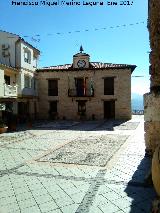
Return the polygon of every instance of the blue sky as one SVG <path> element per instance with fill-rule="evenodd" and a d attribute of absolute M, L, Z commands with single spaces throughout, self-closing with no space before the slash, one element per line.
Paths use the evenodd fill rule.
<path fill-rule="evenodd" d="M 148 50 L 150 50 L 149 45 L 149 37 L 147 27 L 147 12 L 148 0 L 138 0 L 128 1 L 133 4 L 129 6 L 124 5 L 120 5 L 121 0 L 116 0 L 117 4 L 116 6 L 106 4 L 110 1 L 102 0 L 104 4 L 103 6 L 85 6 L 81 0 L 81 6 L 12 6 L 12 0 L 0 0 L 0 29 L 6 31 L 14 33 L 19 35 L 36 47 L 41 51 L 41 56 L 39 62 L 39 67 L 63 64 L 68 63 L 72 63 L 72 56 L 79 51 L 81 43 L 86 53 L 90 54 L 91 58 L 91 61 L 98 61 L 112 63 L 116 63 L 135 64 L 137 67 L 132 76 L 145 76 L 142 78 L 138 78 L 132 77 L 132 92 L 140 93 L 141 94 L 149 90 L 149 70 L 148 72 L 149 63 Z M 14 0 L 14 2 L 18 2 L 18 0 Z M 39 39 L 40 41 L 34 41 Z"/>

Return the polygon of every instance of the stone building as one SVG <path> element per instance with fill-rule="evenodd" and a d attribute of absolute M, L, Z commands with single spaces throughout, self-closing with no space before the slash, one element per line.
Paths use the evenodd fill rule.
<path fill-rule="evenodd" d="M 118 64 L 95 62 L 90 62 L 90 56 L 84 52 L 81 46 L 80 52 L 73 56 L 73 63 L 64 65 L 47 67 L 42 68 L 37 70 L 38 76 L 39 110 L 38 117 L 44 119 L 52 118 L 55 119 L 57 118 L 62 119 L 131 119 L 131 75 L 136 67 L 135 65 Z"/>
<path fill-rule="evenodd" d="M 10 113 L 13 114 L 18 115 L 19 118 L 23 120 L 30 114 L 31 116 L 35 117 L 37 109 L 37 88 L 36 75 L 37 63 L 38 57 L 40 53 L 38 49 L 34 48 L 34 47 L 19 36 L 8 32 L 0 31 L 0 116 L 7 117 Z"/>
<path fill-rule="evenodd" d="M 145 130 L 145 134 L 146 152 L 152 154 L 153 154 L 157 145 L 160 144 L 160 1 L 158 0 L 149 0 L 148 3 L 148 26 L 150 42 L 150 46 L 151 50 L 150 55 L 150 92 L 144 95 L 144 108 Z"/>
<path fill-rule="evenodd" d="M 149 73 L 151 77 L 150 78 L 150 92 L 144 95 L 144 116 L 145 124 L 144 122 L 145 137 L 146 151 L 147 155 L 152 156 L 153 154 L 152 165 L 152 178 L 155 189 L 159 197 L 160 197 L 160 1 L 158 0 L 148 0 L 148 25 L 150 44 L 151 51 L 150 54 L 150 66 Z M 152 212 L 160 212 L 160 198 L 159 201 L 154 203 L 153 210 Z"/>

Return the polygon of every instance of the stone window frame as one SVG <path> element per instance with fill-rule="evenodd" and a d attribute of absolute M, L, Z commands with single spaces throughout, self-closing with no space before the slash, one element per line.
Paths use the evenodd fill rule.
<path fill-rule="evenodd" d="M 102 78 L 104 81 L 103 86 L 104 84 L 104 89 L 103 94 L 106 95 L 115 95 L 115 80 L 116 76 L 107 76 Z M 105 85 L 105 80 L 110 80 L 108 79 L 113 79 L 113 83 L 109 85 L 111 86 L 109 87 L 107 87 L 107 81 Z"/>
<path fill-rule="evenodd" d="M 45 80 L 48 80 L 48 91 L 48 96 L 58 96 L 59 91 L 58 86 L 58 83 L 59 78 L 48 78 Z M 50 81 L 58 82 L 56 83 L 57 85 L 55 86 L 52 85 L 51 87 L 51 84 L 49 82 L 52 82 Z M 51 89 L 52 86 L 54 87 L 52 88 Z"/>

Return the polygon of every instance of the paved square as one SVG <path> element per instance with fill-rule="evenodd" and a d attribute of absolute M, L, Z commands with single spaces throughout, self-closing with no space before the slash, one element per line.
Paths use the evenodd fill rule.
<path fill-rule="evenodd" d="M 119 125 L 117 125 L 116 124 L 115 129 L 120 130 L 134 130 L 138 127 L 139 123 L 140 122 L 126 122 Z"/>
<path fill-rule="evenodd" d="M 127 122 L 119 121 L 85 121 L 81 122 L 63 121 L 37 123 L 33 129 L 28 129 L 21 128 L 16 132 L 5 133 L 0 136 L 0 213 L 99 213 L 150 213 L 151 202 L 156 195 L 152 187 L 146 185 L 144 179 L 151 165 L 151 160 L 145 156 L 143 116 L 133 116 L 133 119 Z"/>

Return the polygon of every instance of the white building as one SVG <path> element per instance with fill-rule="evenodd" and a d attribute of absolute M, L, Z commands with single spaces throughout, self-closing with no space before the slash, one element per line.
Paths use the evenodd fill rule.
<path fill-rule="evenodd" d="M 37 96 L 38 98 L 37 89 L 36 75 L 35 71 L 37 67 L 37 62 L 40 51 L 25 41 L 19 36 L 8 32 L 0 31 L 0 106 L 1 114 L 8 111 L 12 112 L 17 115 L 22 119 L 28 115 L 35 116 L 37 111 Z"/>

